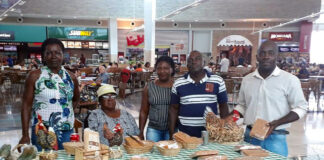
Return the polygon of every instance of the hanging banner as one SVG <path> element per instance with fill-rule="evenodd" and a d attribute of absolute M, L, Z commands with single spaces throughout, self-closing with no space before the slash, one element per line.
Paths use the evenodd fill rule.
<path fill-rule="evenodd" d="M 48 38 L 68 39 L 79 40 L 99 40 L 108 41 L 108 33 L 107 29 L 99 28 L 95 28 L 77 27 L 47 27 Z"/>
<path fill-rule="evenodd" d="M 301 23 L 300 32 L 299 50 L 299 52 L 305 53 L 305 52 L 309 53 L 310 49 L 310 45 L 312 29 L 313 25 L 312 27 L 312 22 L 307 22 L 305 21 Z"/>
<path fill-rule="evenodd" d="M 293 32 L 270 32 L 269 35 L 269 40 L 276 41 L 292 41 L 293 39 Z"/>
<path fill-rule="evenodd" d="M 133 35 L 128 35 L 126 38 L 127 42 L 127 46 L 138 46 L 144 42 L 144 35 L 135 35 L 137 36 Z"/>

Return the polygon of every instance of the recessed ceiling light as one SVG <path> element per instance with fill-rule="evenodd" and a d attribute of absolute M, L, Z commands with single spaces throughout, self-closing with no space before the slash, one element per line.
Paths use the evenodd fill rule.
<path fill-rule="evenodd" d="M 167 18 L 163 17 L 162 20 L 165 20 Z"/>
<path fill-rule="evenodd" d="M 198 22 L 200 20 L 195 20 L 193 21 Z"/>
<path fill-rule="evenodd" d="M 2 19 L 4 18 L 0 18 L 0 21 L 4 20 Z"/>
<path fill-rule="evenodd" d="M 23 14 L 20 14 L 20 16 L 23 16 Z"/>
<path fill-rule="evenodd" d="M 176 21 L 172 19 L 171 21 L 173 22 Z"/>
<path fill-rule="evenodd" d="M 9 14 L 4 14 L 4 17 L 7 17 L 8 15 Z"/>
<path fill-rule="evenodd" d="M 72 18 L 77 19 L 77 17 L 75 16 Z"/>
<path fill-rule="evenodd" d="M 12 12 L 16 10 L 17 9 L 13 8 L 10 10 Z"/>
<path fill-rule="evenodd" d="M 50 16 L 52 15 L 47 15 L 48 18 L 52 17 Z"/>
<path fill-rule="evenodd" d="M 220 19 L 218 20 L 221 22 L 224 20 Z"/>

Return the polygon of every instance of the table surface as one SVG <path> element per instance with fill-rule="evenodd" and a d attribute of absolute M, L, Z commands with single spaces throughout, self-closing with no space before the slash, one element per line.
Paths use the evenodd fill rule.
<path fill-rule="evenodd" d="M 171 157 L 164 156 L 160 155 L 159 151 L 158 151 L 155 147 L 151 153 L 142 154 L 139 156 L 147 157 L 151 160 L 159 159 L 174 160 L 184 160 L 186 159 L 191 160 L 190 155 L 191 155 L 195 152 L 201 150 L 217 150 L 219 151 L 219 155 L 225 155 L 229 158 L 227 159 L 232 159 L 238 157 L 243 157 L 240 153 L 233 151 L 234 145 L 224 145 L 216 143 L 209 143 L 208 145 L 204 146 L 199 146 L 195 149 L 190 150 L 182 149 L 177 156 Z M 74 156 L 67 155 L 65 151 L 63 150 L 59 150 L 58 152 L 58 156 L 57 160 L 73 160 Z M 287 159 L 287 158 L 277 154 L 270 152 L 270 155 L 267 157 L 263 159 L 265 160 L 283 160 Z M 127 154 L 125 150 L 123 156 L 121 159 L 130 159 L 133 155 Z M 113 149 L 117 149 L 117 147 L 112 147 Z"/>

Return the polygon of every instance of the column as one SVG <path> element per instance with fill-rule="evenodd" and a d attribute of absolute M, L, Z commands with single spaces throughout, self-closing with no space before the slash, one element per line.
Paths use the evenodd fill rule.
<path fill-rule="evenodd" d="M 151 63 L 151 66 L 154 66 L 155 60 L 155 26 L 156 8 L 156 0 L 144 0 L 144 63 L 149 62 Z"/>
<path fill-rule="evenodd" d="M 110 47 L 109 51 L 110 57 L 110 62 L 117 62 L 118 60 L 118 35 L 117 22 L 116 18 L 110 18 L 109 21 L 109 41 Z"/>

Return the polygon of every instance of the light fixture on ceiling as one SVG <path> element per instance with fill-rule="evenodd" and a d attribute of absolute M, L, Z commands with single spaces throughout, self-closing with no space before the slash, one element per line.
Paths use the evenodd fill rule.
<path fill-rule="evenodd" d="M 25 1 L 21 1 L 18 3 L 20 6 L 25 4 L 27 2 Z"/>
<path fill-rule="evenodd" d="M 23 16 L 23 14 L 20 14 L 20 16 Z"/>
<path fill-rule="evenodd" d="M 5 17 L 6 17 L 9 15 L 7 14 L 2 15 Z"/>
<path fill-rule="evenodd" d="M 198 22 L 200 20 L 195 20 L 193 21 Z"/>
<path fill-rule="evenodd" d="M 52 17 L 50 16 L 52 15 L 47 15 L 48 18 Z"/>
<path fill-rule="evenodd" d="M 223 20 L 221 19 L 219 19 L 219 22 L 223 22 Z"/>
<path fill-rule="evenodd" d="M 72 18 L 77 19 L 77 17 L 75 16 Z"/>
<path fill-rule="evenodd" d="M 173 19 L 170 21 L 174 22 L 176 20 Z"/>
<path fill-rule="evenodd" d="M 195 7 L 201 4 L 202 3 L 196 3 L 191 6 L 194 7 Z"/>
<path fill-rule="evenodd" d="M 297 18 L 287 22 L 278 24 L 278 25 L 270 27 L 256 31 L 251 33 L 252 34 L 259 33 L 264 31 L 269 30 L 280 27 L 290 24 L 305 20 L 310 19 L 308 18 L 312 18 L 319 15 L 324 14 L 324 10 L 321 11 L 316 13 L 313 13 L 309 15 L 303 17 Z"/>
<path fill-rule="evenodd" d="M 4 18 L 0 18 L 0 21 L 4 20 L 2 19 Z"/>
<path fill-rule="evenodd" d="M 13 12 L 17 9 L 13 8 L 9 11 Z"/>

